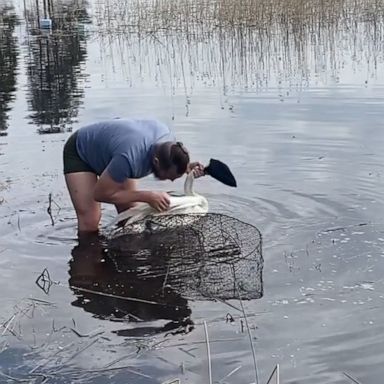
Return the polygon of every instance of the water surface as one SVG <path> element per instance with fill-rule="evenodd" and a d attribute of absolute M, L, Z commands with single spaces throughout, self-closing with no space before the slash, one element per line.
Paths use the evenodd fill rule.
<path fill-rule="evenodd" d="M 379 382 L 383 374 L 382 302 L 384 298 L 383 274 L 384 212 L 382 165 L 384 137 L 382 128 L 383 86 L 383 1 L 369 1 L 299 2 L 274 0 L 234 7 L 232 2 L 127 2 L 117 8 L 113 1 L 98 3 L 67 2 L 53 3 L 56 25 L 52 34 L 36 29 L 34 3 L 2 3 L 0 30 L 0 209 L 1 231 L 0 249 L 2 337 L 0 343 L 0 370 L 11 377 L 42 379 L 36 373 L 45 374 L 49 382 L 71 382 L 160 383 L 177 377 L 189 383 L 208 382 L 204 321 L 208 324 L 214 382 L 247 384 L 255 381 L 253 359 L 238 300 L 226 303 L 200 300 L 176 303 L 188 311 L 183 314 L 148 310 L 139 306 L 130 309 L 131 318 L 122 313 L 118 300 L 94 300 L 69 288 L 74 278 L 86 288 L 97 284 L 117 283 L 112 264 L 105 265 L 103 245 L 97 238 L 80 244 L 76 236 L 76 220 L 62 176 L 61 148 L 71 132 L 90 121 L 121 116 L 154 116 L 169 124 L 197 159 L 206 163 L 213 156 L 229 164 L 239 183 L 235 191 L 207 178 L 197 181 L 196 190 L 208 197 L 212 211 L 224 213 L 256 226 L 263 233 L 263 298 L 244 302 L 254 342 L 260 383 L 264 383 L 277 362 L 284 383 L 348 383 L 345 372 L 363 383 Z M 156 182 L 150 177 L 142 181 L 143 188 L 182 189 L 182 180 L 173 184 Z M 47 295 L 34 282 L 46 267 L 52 284 Z M 114 217 L 113 208 L 104 206 L 103 226 Z M 159 287 L 141 287 L 149 297 Z M 193 329 L 181 321 L 186 315 L 193 321 Z M 50 198 L 52 218 L 47 215 Z"/>

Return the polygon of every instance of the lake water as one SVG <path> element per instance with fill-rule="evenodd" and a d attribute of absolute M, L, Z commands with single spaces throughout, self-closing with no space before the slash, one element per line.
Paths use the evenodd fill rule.
<path fill-rule="evenodd" d="M 181 318 L 166 311 L 135 313 L 143 322 L 113 315 L 118 303 L 114 298 L 93 301 L 68 287 L 74 283 L 94 289 L 96 283 L 119 284 L 112 266 L 104 261 L 105 250 L 97 238 L 80 245 L 76 235 L 76 221 L 62 174 L 62 149 L 66 138 L 83 124 L 107 118 L 130 116 L 153 116 L 169 124 L 197 160 L 207 163 L 212 156 L 229 164 L 238 181 L 238 189 L 228 188 L 207 177 L 196 181 L 196 190 L 207 197 L 212 211 L 227 214 L 257 227 L 263 235 L 263 298 L 243 302 L 254 343 L 259 382 L 264 384 L 276 364 L 280 364 L 281 383 L 349 383 L 344 372 L 362 383 L 379 383 L 383 375 L 384 345 L 383 321 L 384 281 L 383 115 L 384 93 L 383 48 L 384 34 L 384 0 L 293 1 L 207 2 L 178 1 L 158 2 L 107 2 L 99 3 L 65 2 L 48 4 L 48 10 L 54 11 L 56 28 L 52 33 L 36 30 L 35 2 L 3 2 L 0 20 L 0 281 L 1 300 L 0 382 L 13 382 L 12 377 L 38 383 L 161 383 L 179 377 L 182 383 L 209 383 L 204 321 L 209 332 L 213 382 L 250 384 L 256 380 L 251 348 L 239 302 L 188 301 L 188 315 L 195 325 L 186 333 L 171 334 L 161 327 Z M 182 180 L 172 184 L 148 178 L 142 181 L 143 188 L 182 189 Z M 45 268 L 52 283 L 46 294 L 35 282 Z M 104 206 L 103 226 L 116 215 L 111 207 Z M 135 288 L 150 294 L 155 287 L 142 285 Z"/>

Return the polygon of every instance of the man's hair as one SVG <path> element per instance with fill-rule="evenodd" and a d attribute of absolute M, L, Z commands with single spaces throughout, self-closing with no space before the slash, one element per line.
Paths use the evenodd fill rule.
<path fill-rule="evenodd" d="M 177 173 L 181 175 L 185 173 L 188 165 L 190 161 L 189 154 L 187 150 L 181 142 L 177 142 L 175 143 L 165 143 L 159 147 L 157 154 L 159 160 L 159 164 L 161 168 L 165 170 L 169 170 L 172 166 L 176 166 Z"/>

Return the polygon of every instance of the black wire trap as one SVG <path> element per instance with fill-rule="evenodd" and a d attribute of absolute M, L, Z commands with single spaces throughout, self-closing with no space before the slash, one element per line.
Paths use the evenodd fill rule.
<path fill-rule="evenodd" d="M 114 260 L 115 266 L 119 272 L 126 273 L 135 270 L 135 274 L 139 280 L 149 282 L 156 279 L 158 288 L 167 288 L 184 297 L 194 299 L 257 299 L 263 296 L 262 271 L 263 267 L 262 246 L 262 236 L 257 228 L 227 215 L 212 213 L 205 214 L 186 214 L 151 217 L 113 230 L 108 237 L 108 253 L 110 258 Z"/>

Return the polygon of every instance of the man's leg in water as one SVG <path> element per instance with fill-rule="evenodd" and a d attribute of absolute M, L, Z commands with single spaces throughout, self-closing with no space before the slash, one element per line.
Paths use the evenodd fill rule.
<path fill-rule="evenodd" d="M 76 212 L 78 221 L 78 232 L 94 232 L 98 231 L 101 214 L 100 203 L 94 200 L 93 193 L 97 179 L 97 174 L 90 172 L 76 172 L 65 174 L 65 178 L 72 202 Z"/>

